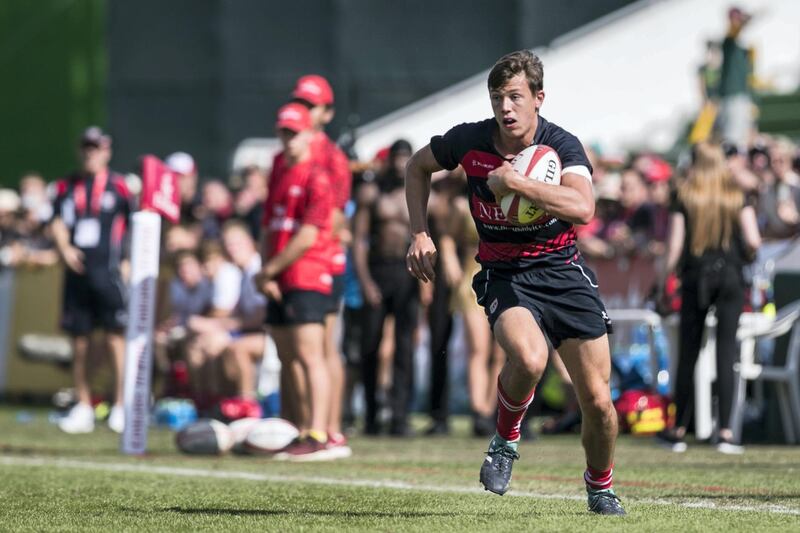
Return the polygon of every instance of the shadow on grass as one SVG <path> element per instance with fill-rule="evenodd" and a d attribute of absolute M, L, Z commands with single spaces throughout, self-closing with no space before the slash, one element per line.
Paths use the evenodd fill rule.
<path fill-rule="evenodd" d="M 190 515 L 237 516 L 260 516 L 303 515 L 339 517 L 399 518 L 455 517 L 463 517 L 465 513 L 446 512 L 402 511 L 373 511 L 321 510 L 297 510 L 275 509 L 237 509 L 172 507 L 165 509 L 161 512 L 171 512 Z M 480 516 L 488 516 L 485 512 Z"/>
<path fill-rule="evenodd" d="M 99 457 L 126 457 L 121 454 L 118 447 L 99 448 L 95 449 L 87 448 L 85 440 L 80 442 L 76 441 L 72 447 L 23 446 L 10 444 L 0 443 L 0 455 L 16 456 L 23 457 L 45 457 L 80 458 L 88 460 Z M 158 452 L 148 452 L 143 458 L 169 458 L 176 457 L 185 458 L 188 456 L 173 452 Z M 218 457 L 209 455 L 210 456 L 198 456 L 189 459 L 205 459 Z"/>

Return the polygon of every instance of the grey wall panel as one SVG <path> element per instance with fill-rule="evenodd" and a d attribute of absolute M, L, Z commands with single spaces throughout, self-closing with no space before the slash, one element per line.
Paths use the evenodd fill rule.
<path fill-rule="evenodd" d="M 517 49 L 542 45 L 576 27 L 631 1 L 613 0 L 546 2 L 542 0 L 385 0 L 304 0 L 282 1 L 246 0 L 138 0 L 137 2 L 109 2 L 109 122 L 115 138 L 115 166 L 126 171 L 140 153 L 151 152 L 161 155 L 180 148 L 194 154 L 203 175 L 224 175 L 233 150 L 244 137 L 271 136 L 275 111 L 287 100 L 296 78 L 309 72 L 328 76 L 336 93 L 337 116 L 328 131 L 335 137 L 351 124 L 367 122 L 488 68 L 499 55 Z"/>

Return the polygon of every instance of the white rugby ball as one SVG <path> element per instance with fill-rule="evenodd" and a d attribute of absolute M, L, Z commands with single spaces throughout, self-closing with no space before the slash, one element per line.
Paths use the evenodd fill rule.
<path fill-rule="evenodd" d="M 181 451 L 188 454 L 221 454 L 227 452 L 233 447 L 234 441 L 233 434 L 226 424 L 216 420 L 210 419 L 197 421 L 187 426 L 176 434 L 176 444 Z"/>
<path fill-rule="evenodd" d="M 232 421 L 228 426 L 232 434 L 234 442 L 233 451 L 239 453 L 244 452 L 244 442 L 250 432 L 255 425 L 261 421 L 261 418 L 248 417 Z"/>
<path fill-rule="evenodd" d="M 531 145 L 518 154 L 511 163 L 516 172 L 531 179 L 554 185 L 560 185 L 562 166 L 559 156 L 551 147 L 544 145 Z M 507 194 L 500 199 L 500 206 L 507 220 L 515 224 L 526 225 L 534 223 L 547 214 L 527 199 L 517 194 Z"/>
<path fill-rule="evenodd" d="M 253 453 L 272 454 L 282 449 L 300 434 L 298 430 L 292 423 L 280 418 L 267 418 L 260 421 L 253 425 L 244 442 L 244 446 L 246 450 Z"/>

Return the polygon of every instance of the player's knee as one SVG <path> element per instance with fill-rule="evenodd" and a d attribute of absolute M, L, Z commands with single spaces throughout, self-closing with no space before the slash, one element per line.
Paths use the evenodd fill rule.
<path fill-rule="evenodd" d="M 584 415 L 591 419 L 601 422 L 606 422 L 615 419 L 616 413 L 613 403 L 607 394 L 598 394 L 593 396 L 587 401 L 583 403 Z"/>
<path fill-rule="evenodd" d="M 509 351 L 510 359 L 518 372 L 525 374 L 531 379 L 537 381 L 541 378 L 545 371 L 547 358 L 545 352 L 530 348 L 525 351 L 515 351 L 513 357 Z"/>

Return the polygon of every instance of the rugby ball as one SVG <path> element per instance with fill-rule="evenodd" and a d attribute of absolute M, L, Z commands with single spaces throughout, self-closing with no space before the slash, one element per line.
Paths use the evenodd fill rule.
<path fill-rule="evenodd" d="M 294 439 L 299 436 L 299 431 L 292 423 L 280 418 L 267 418 L 260 421 L 253 425 L 244 441 L 244 448 L 249 452 L 259 454 L 273 454 L 281 450 L 289 444 Z"/>
<path fill-rule="evenodd" d="M 230 423 L 228 426 L 232 434 L 234 442 L 233 449 L 234 453 L 244 453 L 244 442 L 251 430 L 262 419 L 251 417 L 247 417 L 236 420 Z"/>
<path fill-rule="evenodd" d="M 516 172 L 523 176 L 546 183 L 554 185 L 560 185 L 562 167 L 560 159 L 556 152 L 551 147 L 544 145 L 533 145 L 526 148 L 512 160 L 511 164 Z M 507 220 L 517 225 L 526 225 L 534 223 L 547 214 L 527 199 L 517 194 L 507 194 L 500 199 L 500 206 Z"/>
<path fill-rule="evenodd" d="M 216 420 L 210 419 L 200 420 L 189 425 L 176 434 L 176 443 L 178 448 L 183 452 L 189 454 L 207 454 L 215 455 L 225 453 L 233 448 L 234 440 L 233 434 L 226 424 Z"/>

